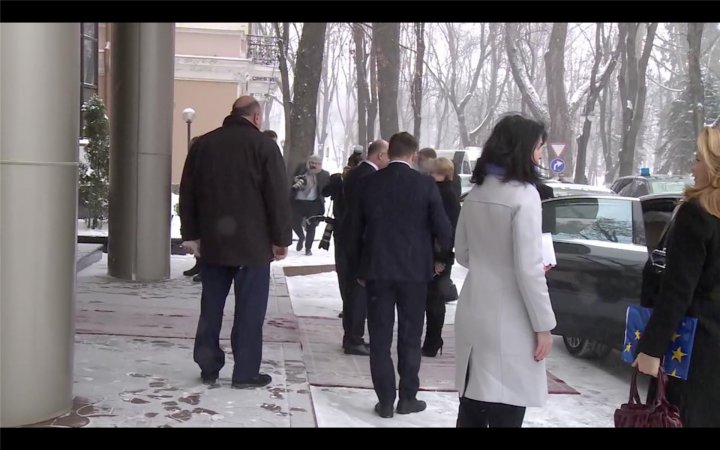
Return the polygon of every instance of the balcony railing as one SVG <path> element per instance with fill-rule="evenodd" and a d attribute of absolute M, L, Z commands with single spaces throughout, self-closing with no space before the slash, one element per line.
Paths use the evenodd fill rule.
<path fill-rule="evenodd" d="M 252 63 L 274 66 L 278 65 L 279 46 L 276 38 L 271 36 L 266 36 L 248 35 L 248 58 L 254 62 Z"/>

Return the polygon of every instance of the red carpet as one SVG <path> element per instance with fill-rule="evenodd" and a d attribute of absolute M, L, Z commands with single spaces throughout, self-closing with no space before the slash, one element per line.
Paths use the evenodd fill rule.
<path fill-rule="evenodd" d="M 368 357 L 345 355 L 340 347 L 342 336 L 342 325 L 339 319 L 312 317 L 298 317 L 303 352 L 310 385 L 327 387 L 372 388 Z M 446 325 L 443 330 L 444 347 L 443 354 L 433 358 L 423 357 L 420 371 L 421 391 L 455 392 L 454 329 L 453 325 Z M 577 391 L 558 378 L 548 372 L 548 389 L 550 394 L 580 394 Z M 397 356 L 393 345 L 393 357 L 396 362 Z"/>

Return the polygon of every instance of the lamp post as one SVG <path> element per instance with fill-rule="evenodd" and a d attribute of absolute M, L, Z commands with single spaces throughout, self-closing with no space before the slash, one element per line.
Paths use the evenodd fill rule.
<path fill-rule="evenodd" d="M 183 110 L 182 116 L 184 120 L 187 124 L 187 148 L 189 153 L 190 148 L 191 136 L 191 125 L 194 120 L 196 116 L 196 111 L 191 108 L 187 108 Z"/>

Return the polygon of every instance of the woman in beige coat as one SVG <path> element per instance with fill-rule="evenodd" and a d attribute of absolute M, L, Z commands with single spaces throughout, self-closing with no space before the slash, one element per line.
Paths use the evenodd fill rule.
<path fill-rule="evenodd" d="M 542 257 L 541 202 L 536 186 L 538 180 L 537 169 L 547 135 L 543 124 L 517 115 L 500 119 L 484 147 L 473 174 L 474 186 L 464 201 L 456 233 L 455 249 L 457 261 L 469 270 L 459 298 L 456 314 L 456 383 L 460 398 L 457 427 L 521 427 L 527 406 L 543 406 L 548 393 L 544 358 L 550 353 L 552 345 L 551 331 L 556 324 L 548 293 Z"/>

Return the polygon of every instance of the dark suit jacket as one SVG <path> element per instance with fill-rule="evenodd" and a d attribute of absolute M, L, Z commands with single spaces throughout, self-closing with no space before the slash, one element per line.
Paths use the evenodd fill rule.
<path fill-rule="evenodd" d="M 188 152 L 180 185 L 180 206 L 181 230 L 183 241 L 201 239 L 201 256 L 205 263 L 231 266 L 268 264 L 272 259 L 272 245 L 289 246 L 292 238 L 290 205 L 287 194 L 289 188 L 284 162 L 277 144 L 248 121 L 243 118 L 228 116 L 221 127 L 200 137 Z"/>
<path fill-rule="evenodd" d="M 337 235 L 344 246 L 349 249 L 352 244 L 346 237 L 348 235 L 347 230 L 351 229 L 354 220 L 359 211 L 363 180 L 370 175 L 374 174 L 376 170 L 373 166 L 367 163 L 361 163 L 351 170 L 343 182 L 343 197 L 344 211 L 340 223 L 341 234 Z M 349 254 L 349 272 L 357 270 L 359 263 L 359 258 Z"/>
<path fill-rule="evenodd" d="M 436 239 L 442 252 L 450 252 L 452 248 L 452 234 L 450 221 L 444 209 L 440 193 L 433 178 L 418 172 L 401 162 L 393 162 L 386 168 L 366 177 L 361 185 L 362 191 L 358 213 L 354 216 L 350 237 L 351 243 L 350 250 L 360 262 L 358 278 L 369 280 L 404 282 L 429 282 L 433 277 L 433 243 Z"/>

